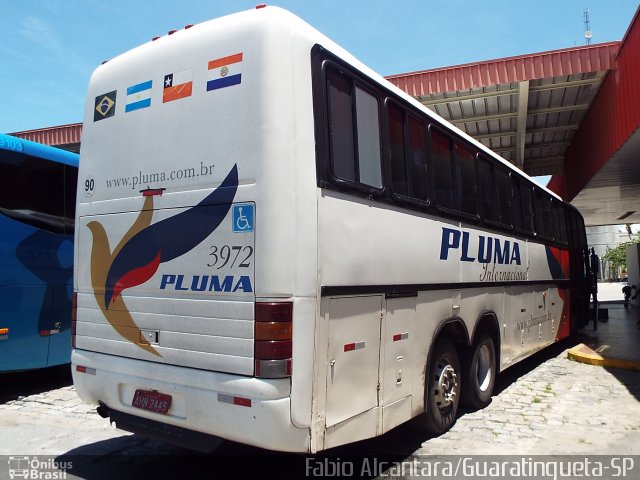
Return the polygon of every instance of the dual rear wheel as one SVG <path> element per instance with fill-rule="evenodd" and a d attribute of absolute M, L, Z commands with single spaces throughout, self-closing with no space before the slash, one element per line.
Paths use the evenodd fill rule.
<path fill-rule="evenodd" d="M 467 349 L 460 355 L 456 345 L 448 338 L 442 338 L 437 341 L 427 368 L 425 383 L 425 411 L 418 420 L 429 433 L 440 434 L 452 427 L 455 422 L 460 402 L 473 408 L 482 408 L 490 403 L 495 383 L 496 371 L 496 357 L 493 339 L 488 333 L 482 333 L 471 348 Z"/>

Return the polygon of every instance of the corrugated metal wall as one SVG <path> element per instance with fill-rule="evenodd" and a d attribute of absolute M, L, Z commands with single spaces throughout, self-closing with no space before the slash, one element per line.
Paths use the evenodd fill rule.
<path fill-rule="evenodd" d="M 610 42 L 595 45 L 558 50 L 469 64 L 404 74 L 387 76 L 388 80 L 412 96 L 422 96 L 499 84 L 505 84 L 521 81 L 571 75 L 585 72 L 606 71 L 614 66 L 614 56 L 621 42 Z"/>
<path fill-rule="evenodd" d="M 20 132 L 10 133 L 10 135 L 47 145 L 60 147 L 68 145 L 79 146 L 81 141 L 82 126 L 81 122 L 76 124 L 72 124 L 54 127 L 40 129 Z"/>
<path fill-rule="evenodd" d="M 572 200 L 624 143 L 634 131 L 640 127 L 640 28 L 639 9 L 629 27 L 616 58 L 617 68 L 609 72 L 603 83 L 593 104 L 589 110 L 567 151 L 565 159 L 565 174 L 554 178 L 548 187 L 560 194 L 564 193 L 565 200 Z"/>

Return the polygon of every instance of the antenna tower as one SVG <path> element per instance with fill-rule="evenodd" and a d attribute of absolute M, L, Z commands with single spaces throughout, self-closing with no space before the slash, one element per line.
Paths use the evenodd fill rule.
<path fill-rule="evenodd" d="M 584 18 L 584 22 L 585 32 L 584 34 L 586 45 L 590 45 L 591 43 L 592 36 L 592 32 L 590 28 L 590 15 L 589 8 L 585 8 L 583 14 Z"/>

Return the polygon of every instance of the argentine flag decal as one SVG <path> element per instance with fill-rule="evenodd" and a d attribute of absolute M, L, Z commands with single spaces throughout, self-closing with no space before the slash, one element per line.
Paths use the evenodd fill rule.
<path fill-rule="evenodd" d="M 126 99 L 125 112 L 129 112 L 149 107 L 151 104 L 152 80 L 151 80 L 127 87 L 127 95 Z"/>
<path fill-rule="evenodd" d="M 208 66 L 208 72 L 207 91 L 214 90 L 240 84 L 241 82 L 243 52 L 209 61 Z"/>

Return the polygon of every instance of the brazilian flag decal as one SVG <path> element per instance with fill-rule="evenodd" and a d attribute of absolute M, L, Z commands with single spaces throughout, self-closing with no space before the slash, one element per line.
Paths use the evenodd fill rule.
<path fill-rule="evenodd" d="M 115 112 L 116 102 L 116 97 L 117 91 L 113 91 L 108 93 L 99 95 L 95 99 L 94 118 L 94 122 L 100 120 L 114 116 Z"/>

